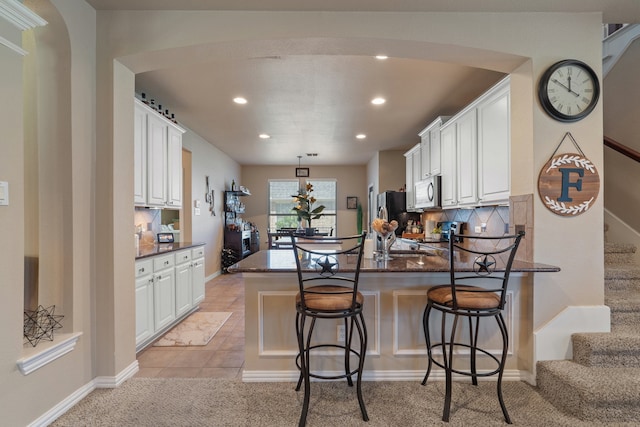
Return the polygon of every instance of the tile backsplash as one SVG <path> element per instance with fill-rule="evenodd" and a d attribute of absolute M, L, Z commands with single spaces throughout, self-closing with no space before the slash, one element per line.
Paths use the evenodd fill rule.
<path fill-rule="evenodd" d="M 156 235 L 161 231 L 161 210 L 157 209 L 135 208 L 134 217 L 134 233 L 141 233 L 140 244 L 144 245 L 155 244 Z"/>
<path fill-rule="evenodd" d="M 466 223 L 465 234 L 475 234 L 475 227 L 486 223 L 486 230 L 480 234 L 485 235 L 499 235 L 515 233 L 515 225 L 523 225 L 526 234 L 518 251 L 516 258 L 522 260 L 533 261 L 533 194 L 526 195 L 511 197 L 509 206 L 492 206 L 478 207 L 471 209 L 452 209 L 433 212 L 426 212 L 422 214 L 422 220 L 425 225 L 429 221 L 439 222 L 446 221 L 457 221 Z"/>

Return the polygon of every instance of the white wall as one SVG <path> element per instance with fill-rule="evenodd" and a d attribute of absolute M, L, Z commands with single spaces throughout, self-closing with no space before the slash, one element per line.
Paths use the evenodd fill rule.
<path fill-rule="evenodd" d="M 230 186 L 232 177 L 240 177 L 240 167 L 235 161 L 198 135 L 187 128 L 187 132 L 183 136 L 183 148 L 192 152 L 192 200 L 184 200 L 183 211 L 186 215 L 192 215 L 192 242 L 205 242 L 205 276 L 209 277 L 219 273 L 221 268 L 221 250 L 223 246 L 223 226 L 224 222 L 223 201 L 223 191 Z M 214 191 L 214 208 L 215 216 L 211 215 L 210 205 L 205 202 L 206 185 L 205 176 L 209 176 L 210 189 Z M 200 200 L 200 216 L 194 215 L 194 200 Z"/>

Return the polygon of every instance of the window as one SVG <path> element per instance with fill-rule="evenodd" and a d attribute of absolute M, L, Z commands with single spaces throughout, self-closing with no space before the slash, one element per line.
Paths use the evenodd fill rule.
<path fill-rule="evenodd" d="M 337 190 L 337 185 L 336 180 L 319 180 L 269 180 L 269 203 L 268 226 L 269 230 L 275 230 L 283 228 L 296 228 L 298 225 L 297 216 L 292 209 L 294 205 L 293 197 L 297 194 L 299 187 L 304 185 L 308 182 L 313 185 L 313 196 L 317 199 L 313 206 L 325 205 L 321 218 L 312 220 L 311 226 L 321 232 L 331 232 L 336 236 Z"/>

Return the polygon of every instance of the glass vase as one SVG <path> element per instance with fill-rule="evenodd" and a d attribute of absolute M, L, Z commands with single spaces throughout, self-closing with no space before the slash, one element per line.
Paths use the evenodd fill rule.
<path fill-rule="evenodd" d="M 385 235 L 381 235 L 382 245 L 382 249 L 381 260 L 387 261 L 394 259 L 390 255 L 390 250 L 392 246 L 395 242 L 396 238 L 395 232 L 391 232 Z"/>

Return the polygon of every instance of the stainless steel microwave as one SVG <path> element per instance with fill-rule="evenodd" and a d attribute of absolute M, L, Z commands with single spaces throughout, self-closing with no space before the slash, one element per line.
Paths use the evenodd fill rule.
<path fill-rule="evenodd" d="M 441 177 L 439 176 L 432 176 L 417 182 L 414 187 L 415 203 L 415 209 L 433 209 L 441 207 L 441 202 L 440 187 Z"/>

